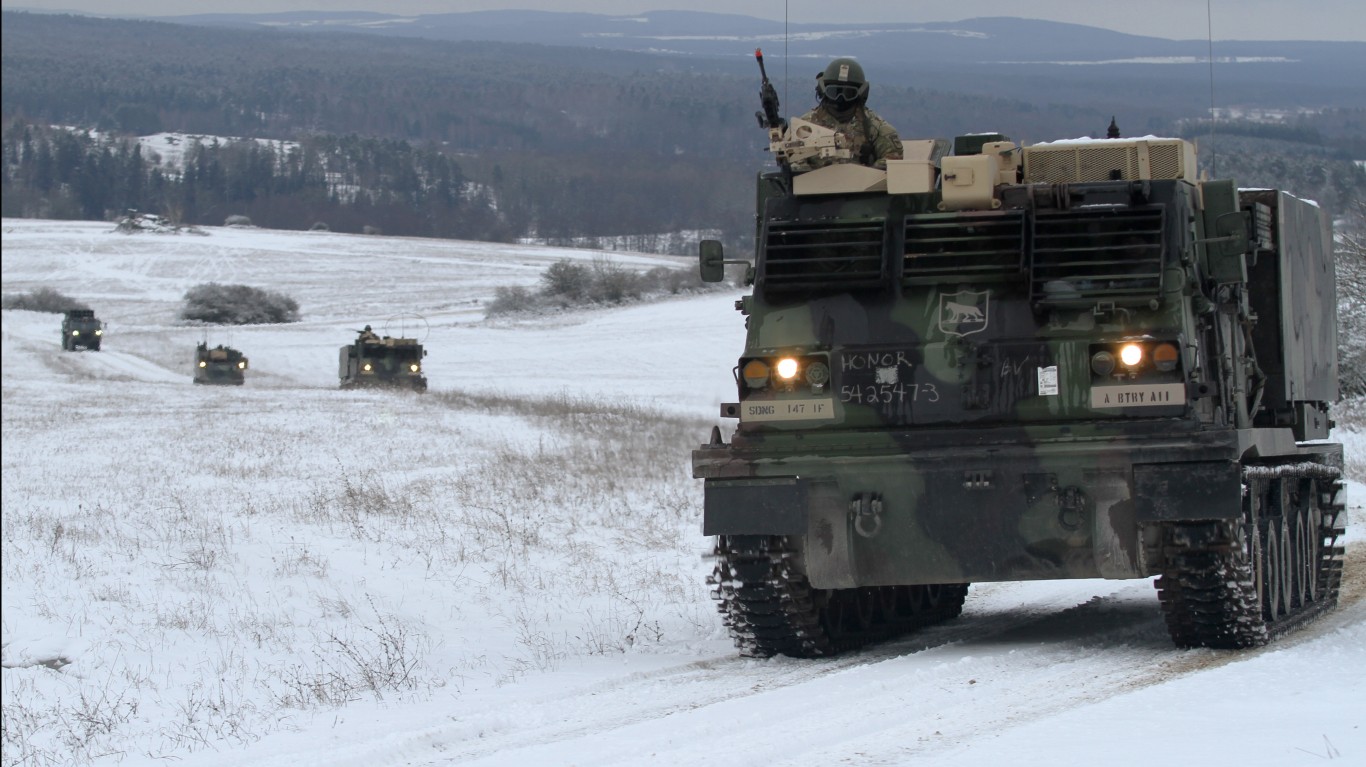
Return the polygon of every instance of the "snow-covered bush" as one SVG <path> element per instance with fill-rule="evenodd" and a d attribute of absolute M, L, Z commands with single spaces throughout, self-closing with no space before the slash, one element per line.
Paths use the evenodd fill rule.
<path fill-rule="evenodd" d="M 87 304 L 67 296 L 53 289 L 42 287 L 27 293 L 9 294 L 4 296 L 0 304 L 5 309 L 23 310 L 59 314 L 71 309 L 90 309 Z"/>
<path fill-rule="evenodd" d="M 524 287 L 499 287 L 487 309 L 489 315 L 534 311 L 552 308 L 561 309 L 585 305 L 618 304 L 636 301 L 651 295 L 675 295 L 710 290 L 716 287 L 702 282 L 697 271 L 658 266 L 643 272 L 634 271 L 617 262 L 597 257 L 590 266 L 561 258 L 542 273 L 539 291 L 534 292 Z"/>
<path fill-rule="evenodd" d="M 224 285 L 216 283 L 205 283 L 192 288 L 184 295 L 185 305 L 180 318 L 189 321 L 216 324 L 252 324 L 297 322 L 300 318 L 298 305 L 295 300 L 285 295 L 244 285 Z"/>

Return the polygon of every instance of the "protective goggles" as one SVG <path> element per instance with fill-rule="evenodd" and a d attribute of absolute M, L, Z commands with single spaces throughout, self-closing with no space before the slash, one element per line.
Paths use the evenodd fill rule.
<path fill-rule="evenodd" d="M 847 83 L 828 83 L 823 85 L 822 92 L 824 98 L 830 101 L 840 103 L 848 103 L 857 100 L 861 89 L 860 86 Z"/>

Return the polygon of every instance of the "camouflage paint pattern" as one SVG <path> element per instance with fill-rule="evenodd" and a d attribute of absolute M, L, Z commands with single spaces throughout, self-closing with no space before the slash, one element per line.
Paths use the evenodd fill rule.
<path fill-rule="evenodd" d="M 847 119 L 842 119 L 822 104 L 801 117 L 806 121 L 841 132 L 848 138 L 854 159 L 861 157 L 867 145 L 873 162 L 864 163 L 885 170 L 887 159 L 901 159 L 903 155 L 903 145 L 895 128 L 872 110 L 863 105 L 855 108 Z M 813 170 L 835 161 L 818 158 L 814 158 L 794 169 L 799 170 Z"/>
<path fill-rule="evenodd" d="M 1223 233 L 1254 218 L 1230 181 L 1196 185 L 1180 179 L 1002 186 L 995 210 L 938 212 L 938 193 L 789 196 L 782 173 L 760 176 L 754 291 L 737 305 L 746 317 L 747 340 L 736 370 L 739 400 L 721 408 L 740 422 L 728 444 L 716 438 L 693 453 L 694 476 L 705 479 L 704 533 L 711 535 L 786 535 L 799 541 L 802 568 L 815 589 L 1058 578 L 1138 578 L 1156 574 L 1162 563 L 1160 524 L 1176 521 L 1239 518 L 1242 461 L 1310 455 L 1295 440 L 1319 438 L 1314 421 L 1326 414 L 1327 401 L 1296 401 L 1283 418 L 1269 420 L 1259 405 L 1263 386 L 1250 336 L 1246 241 Z M 1145 357 L 1130 369 L 1117 359 L 1126 344 L 1140 345 Z M 795 374 L 785 383 L 773 371 L 782 357 L 796 361 Z M 1336 308 L 1329 302 L 1310 307 L 1329 319 Z M 1094 361 L 1106 354 L 1115 359 L 1109 371 Z M 1281 199 L 1303 216 L 1309 208 Z M 1319 359 L 1332 350 L 1300 352 Z"/>

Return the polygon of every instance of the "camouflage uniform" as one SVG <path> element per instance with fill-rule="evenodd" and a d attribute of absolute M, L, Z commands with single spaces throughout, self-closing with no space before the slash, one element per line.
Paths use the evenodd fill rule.
<path fill-rule="evenodd" d="M 854 158 L 848 162 L 856 162 L 880 169 L 885 169 L 887 159 L 903 159 L 903 145 L 896 130 L 885 120 L 864 105 L 859 105 L 844 121 L 823 104 L 803 115 L 801 119 L 838 131 L 849 139 Z M 793 168 L 799 170 L 812 170 L 842 161 L 820 158 L 813 158 Z"/>

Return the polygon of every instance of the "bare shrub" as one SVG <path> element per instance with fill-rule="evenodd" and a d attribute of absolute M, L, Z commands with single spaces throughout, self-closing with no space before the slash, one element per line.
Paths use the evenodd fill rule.
<path fill-rule="evenodd" d="M 382 702 L 386 693 L 410 692 L 431 684 L 425 676 L 427 655 L 432 648 L 432 639 L 407 625 L 395 615 L 382 613 L 376 610 L 371 596 L 371 608 L 374 613 L 373 623 L 362 623 L 358 634 L 344 636 L 331 631 L 320 637 L 313 653 L 315 666 L 296 665 L 284 672 L 282 679 L 286 689 L 277 695 L 277 703 L 285 707 L 305 709 L 320 705 L 334 707 L 359 700 L 368 695 Z"/>
<path fill-rule="evenodd" d="M 7 767 L 12 765 L 60 765 L 90 763 L 96 759 L 118 752 L 111 747 L 112 737 L 138 713 L 138 696 L 129 687 L 118 690 L 107 684 L 98 689 L 79 688 L 72 700 L 58 702 L 50 707 L 12 705 L 9 696 L 3 709 L 3 758 L 0 763 Z M 15 680 L 16 684 L 36 694 L 30 682 Z M 35 698 L 15 694 L 15 698 L 29 701 Z M 7 675 L 6 686 L 12 682 Z"/>
<path fill-rule="evenodd" d="M 658 621 L 647 620 L 647 609 L 639 600 L 617 591 L 613 596 L 614 600 L 602 614 L 597 614 L 591 608 L 587 610 L 587 621 L 584 625 L 582 634 L 575 637 L 582 643 L 585 652 L 590 655 L 601 655 L 625 653 L 639 642 L 659 643 L 663 638 L 663 631 Z"/>
<path fill-rule="evenodd" d="M 575 300 L 581 299 L 588 291 L 593 277 L 587 268 L 568 259 L 561 259 L 546 269 L 541 278 L 541 294 L 548 296 L 560 296 Z"/>
<path fill-rule="evenodd" d="M 553 671 L 558 669 L 561 663 L 569 654 L 565 639 L 551 636 L 541 627 L 551 622 L 549 615 L 539 615 L 531 613 L 525 603 L 520 603 L 511 618 L 516 631 L 517 643 L 529 653 L 531 662 L 538 671 Z"/>
<path fill-rule="evenodd" d="M 486 313 L 490 316 L 494 315 L 527 312 L 542 305 L 536 295 L 523 286 L 496 287 L 494 299 L 487 306 Z"/>
<path fill-rule="evenodd" d="M 368 468 L 358 471 L 342 471 L 339 477 L 317 484 L 309 494 L 301 511 L 304 520 L 331 525 L 339 525 L 348 530 L 356 540 L 377 543 L 386 542 L 405 547 L 418 546 L 427 550 L 445 543 L 444 518 L 440 517 L 431 501 L 431 492 L 424 482 L 399 482 L 393 486 L 379 473 Z"/>
<path fill-rule="evenodd" d="M 644 288 L 647 292 L 656 292 L 676 295 L 681 293 L 697 291 L 703 289 L 704 284 L 700 279 L 700 275 L 694 270 L 686 270 L 663 267 L 654 267 L 641 275 L 641 281 Z"/>
<path fill-rule="evenodd" d="M 626 300 L 639 298 L 642 291 L 641 279 L 637 273 L 627 269 L 618 262 L 598 257 L 593 263 L 592 274 L 592 289 L 590 297 L 594 301 L 610 303 L 620 303 Z"/>
<path fill-rule="evenodd" d="M 90 309 L 88 305 L 50 288 L 42 287 L 28 293 L 10 294 L 4 296 L 0 303 L 4 309 L 32 311 L 59 314 L 71 309 Z"/>
<path fill-rule="evenodd" d="M 298 305 L 295 300 L 282 294 L 244 285 L 224 285 L 216 283 L 206 283 L 191 288 L 184 296 L 185 305 L 181 313 L 181 319 L 197 322 L 234 325 L 297 322 L 300 318 Z"/>
<path fill-rule="evenodd" d="M 494 299 L 487 306 L 486 315 L 535 312 L 548 309 L 600 304 L 619 304 L 636 301 L 652 295 L 674 295 L 715 290 L 725 286 L 703 283 L 696 269 L 681 269 L 664 266 L 654 267 L 644 272 L 637 272 L 616 261 L 599 256 L 590 267 L 564 258 L 549 266 L 542 275 L 539 290 L 535 292 L 521 286 L 496 288 Z"/>

